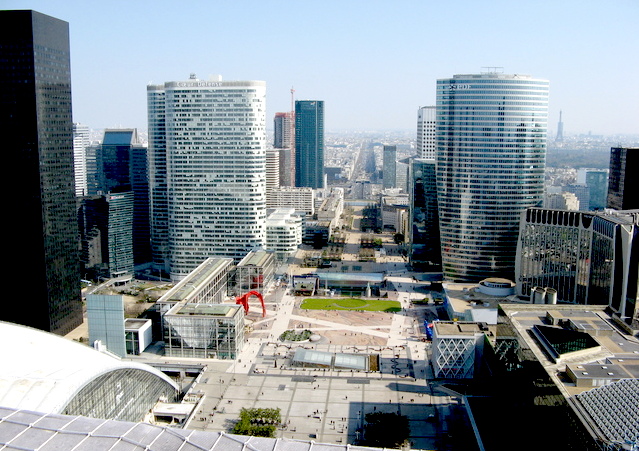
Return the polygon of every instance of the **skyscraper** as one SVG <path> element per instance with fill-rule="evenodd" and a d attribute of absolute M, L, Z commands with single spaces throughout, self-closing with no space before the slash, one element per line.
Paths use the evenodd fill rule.
<path fill-rule="evenodd" d="M 589 206 L 590 210 L 603 210 L 606 206 L 608 183 L 608 169 L 580 168 L 577 173 L 577 184 L 585 184 L 589 190 Z"/>
<path fill-rule="evenodd" d="M 436 150 L 436 130 L 435 126 L 436 122 L 436 106 L 426 106 L 420 108 L 418 111 L 417 134 L 416 146 L 419 158 L 435 158 Z"/>
<path fill-rule="evenodd" d="M 611 148 L 611 153 L 609 171 L 607 202 L 607 208 L 611 208 L 617 210 L 630 210 L 639 208 L 639 198 L 636 196 L 639 189 L 639 179 L 635 178 L 639 170 L 639 148 Z"/>
<path fill-rule="evenodd" d="M 73 123 L 73 140 L 74 162 L 75 186 L 75 192 L 78 197 L 87 195 L 87 167 L 86 154 L 87 148 L 90 144 L 90 135 L 88 126 L 77 123 Z"/>
<path fill-rule="evenodd" d="M 294 141 L 293 137 L 294 133 L 294 112 L 279 112 L 275 114 L 274 121 L 274 148 L 278 149 L 279 157 L 279 186 L 295 186 L 295 174 Z"/>
<path fill-rule="evenodd" d="M 293 122 L 294 120 L 292 112 L 279 112 L 275 114 L 274 121 L 274 147 L 279 149 L 292 147 L 294 143 L 292 141 Z"/>
<path fill-rule="evenodd" d="M 295 101 L 295 187 L 310 187 L 315 189 L 324 187 L 324 101 L 305 100 L 303 101 Z"/>
<path fill-rule="evenodd" d="M 407 240 L 410 244 L 409 260 L 414 270 L 432 270 L 441 267 L 441 253 L 439 235 L 439 230 L 436 177 L 436 163 L 434 159 L 417 159 L 411 159 L 410 166 L 409 186 L 410 188 L 409 235 Z"/>
<path fill-rule="evenodd" d="M 161 241 L 161 234 L 154 230 L 153 246 L 161 248 L 155 254 L 168 256 L 171 279 L 180 280 L 209 257 L 230 257 L 239 262 L 250 250 L 265 244 L 265 163 L 266 156 L 265 107 L 266 85 L 261 81 L 244 81 L 198 80 L 193 74 L 189 80 L 148 86 L 149 143 L 152 203 L 152 217 L 166 218 L 166 244 Z M 155 227 L 165 225 L 156 223 Z"/>
<path fill-rule="evenodd" d="M 383 148 L 383 155 L 382 159 L 383 187 L 384 189 L 393 188 L 397 187 L 397 179 L 396 181 L 397 169 L 396 165 L 397 163 L 397 153 L 396 146 L 384 145 Z"/>
<path fill-rule="evenodd" d="M 27 325 L 59 334 L 66 334 L 82 323 L 82 310 L 78 256 L 78 227 L 76 213 L 71 96 L 69 35 L 68 23 L 31 10 L 0 11 L 0 128 L 5 149 L 3 162 L 7 167 L 20 172 L 18 190 L 15 178 L 3 176 L 3 191 L 10 194 L 5 197 L 5 209 L 16 216 L 4 223 L 4 232 L 16 245 L 5 260 L 5 274 L 13 274 L 12 283 L 27 291 L 5 305 L 0 312 L 0 319 Z"/>
<path fill-rule="evenodd" d="M 543 199 L 549 82 L 524 75 L 507 75 L 500 73 L 484 73 L 473 75 L 459 75 L 437 81 L 437 182 L 443 267 L 445 279 L 459 281 L 477 281 L 489 276 L 513 278 L 520 215 L 525 208 L 540 205 Z"/>
<path fill-rule="evenodd" d="M 95 145 L 95 164 L 89 164 L 90 195 L 105 195 L 109 194 L 131 192 L 133 204 L 132 212 L 133 236 L 133 256 L 136 264 L 143 264 L 151 261 L 149 223 L 150 219 L 147 147 L 139 142 L 136 129 L 106 129 L 101 145 Z"/>

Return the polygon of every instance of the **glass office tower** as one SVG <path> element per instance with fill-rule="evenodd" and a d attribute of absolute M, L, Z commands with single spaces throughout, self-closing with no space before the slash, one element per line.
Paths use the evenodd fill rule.
<path fill-rule="evenodd" d="M 542 205 L 546 144 L 549 82 L 524 75 L 508 75 L 500 73 L 483 73 L 474 75 L 459 75 L 437 81 L 437 181 L 443 270 L 445 279 L 455 281 L 477 281 L 487 277 L 514 278 L 514 267 L 520 215 L 527 207 Z"/>
<path fill-rule="evenodd" d="M 324 187 L 324 101 L 295 101 L 295 187 L 310 187 L 316 189 Z"/>
<path fill-rule="evenodd" d="M 3 139 L 3 163 L 8 170 L 17 171 L 14 177 L 4 174 L 2 189 L 5 194 L 5 211 L 12 216 L 3 223 L 3 233 L 14 243 L 5 259 L 4 274 L 11 274 L 13 285 L 21 287 L 28 287 L 28 291 L 5 305 L 0 314 L 0 320 L 11 321 L 63 335 L 69 332 L 82 323 L 82 306 L 80 290 L 78 239 L 74 175 L 73 132 L 71 104 L 70 52 L 68 23 L 34 11 L 21 10 L 17 11 L 0 11 L 0 125 Z"/>

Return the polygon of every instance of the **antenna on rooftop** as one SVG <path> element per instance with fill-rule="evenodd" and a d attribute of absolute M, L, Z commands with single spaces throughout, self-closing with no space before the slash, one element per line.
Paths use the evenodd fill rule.
<path fill-rule="evenodd" d="M 482 72 L 482 73 L 491 74 L 503 73 L 504 72 L 504 68 L 499 66 L 482 66 L 483 71 Z"/>

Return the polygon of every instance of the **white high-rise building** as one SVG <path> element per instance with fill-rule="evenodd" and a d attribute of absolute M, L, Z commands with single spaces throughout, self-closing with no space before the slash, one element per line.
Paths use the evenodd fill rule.
<path fill-rule="evenodd" d="M 417 150 L 420 159 L 434 159 L 436 154 L 436 106 L 426 106 L 420 108 L 418 111 L 417 134 Z"/>
<path fill-rule="evenodd" d="M 526 208 L 541 205 L 543 200 L 549 85 L 547 80 L 535 79 L 527 75 L 507 75 L 502 73 L 490 72 L 481 74 L 459 75 L 437 81 L 437 189 L 444 278 L 454 281 L 478 281 L 488 277 L 513 278 L 520 216 Z"/>
<path fill-rule="evenodd" d="M 268 201 L 268 196 L 271 191 L 280 187 L 280 149 L 266 148 L 266 187 L 267 203 Z"/>
<path fill-rule="evenodd" d="M 75 195 L 79 197 L 87 195 L 87 173 L 86 150 L 90 143 L 90 134 L 88 126 L 78 123 L 73 123 L 73 141 L 74 163 L 75 191 Z"/>
<path fill-rule="evenodd" d="M 249 251 L 265 245 L 266 191 L 266 86 L 264 81 L 245 81 L 199 80 L 193 74 L 189 80 L 148 86 L 150 186 L 152 205 L 152 240 L 155 262 L 167 266 L 173 280 L 178 280 L 184 277 L 209 257 L 231 257 L 238 263 Z"/>

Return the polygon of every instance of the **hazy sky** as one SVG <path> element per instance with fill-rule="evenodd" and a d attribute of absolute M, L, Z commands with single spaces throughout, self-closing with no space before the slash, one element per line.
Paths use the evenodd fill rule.
<path fill-rule="evenodd" d="M 88 0 L 1 0 L 1 9 L 33 9 L 70 23 L 73 105 L 74 120 L 95 128 L 123 126 L 146 129 L 146 84 L 188 79 L 190 72 L 205 80 L 212 74 L 221 74 L 224 80 L 263 80 L 267 82 L 267 126 L 271 129 L 274 112 L 290 110 L 290 89 L 294 86 L 296 99 L 325 100 L 326 130 L 353 130 L 416 129 L 417 108 L 435 103 L 435 81 L 456 74 L 479 73 L 489 66 L 503 67 L 505 73 L 517 73 L 550 80 L 550 108 L 549 129 L 553 135 L 562 109 L 565 134 L 591 132 L 595 134 L 639 133 L 639 1 L 635 0 L 552 0 L 522 1 L 340 0 L 260 0 L 181 1 L 145 0 L 92 1 Z"/>

